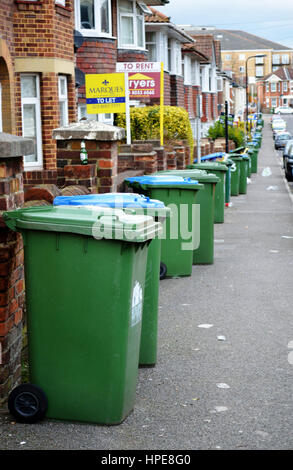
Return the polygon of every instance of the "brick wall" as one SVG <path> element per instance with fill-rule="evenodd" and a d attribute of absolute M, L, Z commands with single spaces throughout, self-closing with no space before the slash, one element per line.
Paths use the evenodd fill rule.
<path fill-rule="evenodd" d="M 170 88 L 171 86 L 170 95 L 170 102 L 171 106 L 179 106 L 184 107 L 185 102 L 184 99 L 184 88 L 183 77 L 174 75 L 170 75 Z"/>
<path fill-rule="evenodd" d="M 23 182 L 22 176 L 23 168 L 22 157 L 18 155 L 21 149 L 22 139 L 6 134 L 0 134 L 0 253 L 0 351 L 0 406 L 5 402 L 11 389 L 20 383 L 21 377 L 22 326 L 24 299 L 24 289 L 23 244 L 21 235 L 9 229 L 3 221 L 2 212 L 19 208 L 24 203 Z M 26 141 L 22 150 L 32 151 L 32 141 Z M 16 153 L 13 147 L 20 150 Z"/>
<path fill-rule="evenodd" d="M 117 185 L 118 161 L 118 143 L 125 137 L 125 131 L 117 127 L 105 125 L 96 121 L 83 121 L 79 123 L 73 123 L 67 128 L 54 129 L 53 136 L 57 142 L 57 170 L 58 174 L 57 181 L 58 186 L 71 185 L 82 185 L 88 188 L 92 192 L 96 192 L 103 193 L 116 191 Z M 82 141 L 84 141 L 88 156 L 88 161 L 89 165 L 80 165 L 80 150 Z"/>
<path fill-rule="evenodd" d="M 47 72 L 49 61 L 44 68 L 44 61 L 60 60 L 58 72 L 68 76 L 68 103 L 69 121 L 76 120 L 75 84 L 72 75 L 68 72 L 67 65 L 75 62 L 73 46 L 73 31 L 74 27 L 73 6 L 73 0 L 66 0 L 66 7 L 59 6 L 52 0 L 29 2 L 18 0 L 14 2 L 4 0 L 5 5 L 1 2 L 0 21 L 0 77 L 4 99 L 3 104 L 4 113 L 3 126 L 4 131 L 22 135 L 21 91 L 20 86 L 20 73 L 38 73 L 40 80 L 41 119 L 42 130 L 43 160 L 44 171 L 56 170 L 56 145 L 52 137 L 52 130 L 59 126 L 58 77 L 57 72 Z M 43 179 L 48 179 L 48 172 Z M 40 175 L 36 175 L 38 180 Z M 62 69 L 64 65 L 64 73 Z"/>
<path fill-rule="evenodd" d="M 195 98 L 192 86 L 186 86 L 185 84 L 184 89 L 184 106 L 188 113 L 190 119 L 194 119 L 196 115 L 195 113 L 196 109 L 196 103 L 194 103 L 194 98 Z"/>

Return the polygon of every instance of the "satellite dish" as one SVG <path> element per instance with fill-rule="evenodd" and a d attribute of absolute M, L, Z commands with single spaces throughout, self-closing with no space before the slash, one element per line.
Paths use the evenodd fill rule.
<path fill-rule="evenodd" d="M 83 36 L 79 31 L 75 30 L 74 31 L 74 52 L 76 52 L 82 45 L 84 41 L 84 37 Z"/>

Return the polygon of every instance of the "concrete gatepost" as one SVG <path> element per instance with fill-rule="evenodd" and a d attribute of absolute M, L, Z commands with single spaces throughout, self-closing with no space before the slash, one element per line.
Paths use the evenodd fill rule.
<path fill-rule="evenodd" d="M 115 192 L 117 188 L 118 158 L 118 143 L 124 139 L 125 135 L 125 130 L 118 127 L 105 124 L 95 121 L 81 121 L 53 130 L 53 137 L 57 142 L 57 160 L 58 178 L 57 182 L 58 186 L 79 185 L 87 187 L 91 193 L 96 193 Z M 84 141 L 88 155 L 88 165 L 82 165 L 80 159 L 80 150 L 82 141 Z"/>

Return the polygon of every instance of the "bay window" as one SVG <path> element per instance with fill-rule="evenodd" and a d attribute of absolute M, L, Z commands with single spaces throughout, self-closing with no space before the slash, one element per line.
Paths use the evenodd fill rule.
<path fill-rule="evenodd" d="M 182 63 L 183 67 L 184 84 L 187 85 L 192 85 L 192 67 L 191 58 L 185 54 L 184 59 Z"/>
<path fill-rule="evenodd" d="M 140 6 L 133 0 L 118 0 L 118 16 L 119 46 L 121 48 L 140 49 L 144 49 L 145 45 L 144 36 L 144 15 L 142 10 Z"/>
<path fill-rule="evenodd" d="M 112 34 L 111 13 L 111 0 L 75 0 L 75 15 L 76 29 L 81 32 L 85 36 L 91 36 L 95 37 L 102 36 L 109 36 Z"/>
<path fill-rule="evenodd" d="M 182 75 L 182 59 L 181 46 L 180 42 L 174 39 L 168 38 L 168 68 L 167 70 L 172 74 L 178 75 Z"/>
<path fill-rule="evenodd" d="M 30 155 L 24 156 L 24 166 L 34 168 L 42 166 L 42 142 L 41 121 L 40 98 L 40 87 L 39 76 L 36 74 L 24 74 L 20 76 L 21 84 L 21 98 L 22 120 L 22 135 L 34 141 L 34 152 Z"/>
<path fill-rule="evenodd" d="M 158 59 L 158 54 L 157 47 L 158 49 L 157 38 L 157 33 L 155 32 L 146 32 L 146 42 L 147 56 L 147 60 L 151 62 L 156 62 Z"/>

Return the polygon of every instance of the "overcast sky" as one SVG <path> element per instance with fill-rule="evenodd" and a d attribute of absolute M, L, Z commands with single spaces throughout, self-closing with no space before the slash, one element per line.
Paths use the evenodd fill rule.
<path fill-rule="evenodd" d="M 171 17 L 171 21 L 176 24 L 189 24 L 205 26 L 215 26 L 222 29 L 240 29 L 293 48 L 293 0 L 170 0 L 170 3 L 158 9 Z"/>

